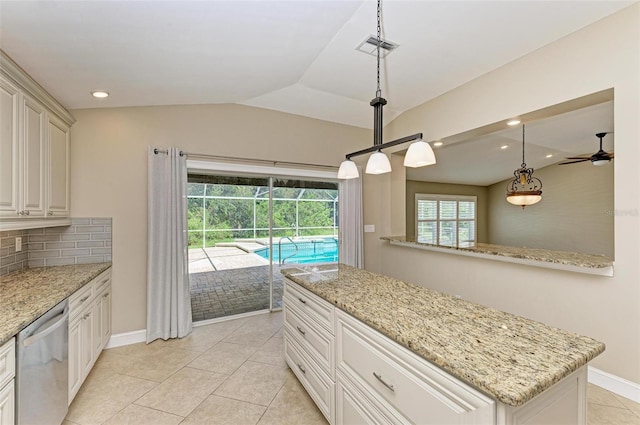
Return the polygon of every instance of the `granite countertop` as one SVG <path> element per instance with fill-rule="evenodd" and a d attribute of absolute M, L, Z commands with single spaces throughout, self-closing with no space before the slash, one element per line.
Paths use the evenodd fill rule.
<path fill-rule="evenodd" d="M 472 385 L 508 405 L 520 406 L 587 363 L 605 350 L 605 345 L 601 342 L 531 320 L 457 298 L 419 286 L 344 265 L 333 264 L 285 269 L 281 272 L 290 279 L 458 378 Z"/>
<path fill-rule="evenodd" d="M 47 311 L 88 283 L 112 265 L 109 261 L 104 263 L 43 267 L 26 269 L 8 274 L 0 277 L 0 345 L 5 342 Z"/>
<path fill-rule="evenodd" d="M 480 243 L 477 243 L 475 247 L 451 247 L 418 242 L 413 239 L 402 236 L 388 236 L 380 239 L 395 243 L 414 245 L 417 247 L 422 247 L 482 254 L 501 257 L 550 263 L 594 269 L 598 269 L 609 268 L 613 266 L 613 260 L 603 255 L 587 254 L 573 252 L 531 248 L 517 247 Z"/>

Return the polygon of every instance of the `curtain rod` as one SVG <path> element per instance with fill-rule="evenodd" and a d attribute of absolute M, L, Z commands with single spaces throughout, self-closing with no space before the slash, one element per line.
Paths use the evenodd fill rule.
<path fill-rule="evenodd" d="M 249 162 L 273 166 L 281 165 L 290 166 L 301 166 L 337 170 L 338 167 L 329 165 L 308 163 L 295 162 L 271 160 L 226 156 L 193 153 L 192 153 L 180 151 L 179 155 L 195 158 L 214 159 L 226 161 L 236 161 Z M 168 154 L 168 150 L 165 150 L 154 148 L 154 154 L 160 154 L 158 153 Z"/>

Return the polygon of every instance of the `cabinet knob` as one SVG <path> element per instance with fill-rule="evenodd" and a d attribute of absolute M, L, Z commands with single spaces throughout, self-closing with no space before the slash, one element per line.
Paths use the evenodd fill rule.
<path fill-rule="evenodd" d="M 49 216 L 53 216 L 53 212 L 52 211 L 48 211 L 47 215 Z"/>
<path fill-rule="evenodd" d="M 304 374 L 306 374 L 306 370 L 302 365 L 298 363 L 297 365 L 300 371 Z"/>
<path fill-rule="evenodd" d="M 26 210 L 25 212 L 24 210 L 24 214 L 28 216 L 29 214 L 30 216 L 30 211 Z"/>

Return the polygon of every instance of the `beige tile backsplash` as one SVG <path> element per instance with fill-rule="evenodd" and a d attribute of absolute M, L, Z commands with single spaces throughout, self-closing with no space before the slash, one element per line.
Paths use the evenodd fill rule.
<path fill-rule="evenodd" d="M 73 218 L 71 226 L 65 226 L 46 228 L 0 232 L 0 276 L 25 268 L 60 265 L 92 263 L 111 261 L 112 253 L 112 218 Z M 22 251 L 15 252 L 15 239 L 18 235 L 22 238 Z"/>

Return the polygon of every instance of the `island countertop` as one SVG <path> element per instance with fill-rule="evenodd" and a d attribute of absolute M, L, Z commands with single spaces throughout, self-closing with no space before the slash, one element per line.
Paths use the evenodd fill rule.
<path fill-rule="evenodd" d="M 528 319 L 460 299 L 419 286 L 341 264 L 333 264 L 283 269 L 282 273 L 288 278 L 451 374 L 492 396 L 497 400 L 511 406 L 520 406 L 584 365 L 604 351 L 604 344 L 593 339 L 553 327 Z"/>
<path fill-rule="evenodd" d="M 0 277 L 0 346 L 32 322 L 96 277 L 111 266 L 110 262 L 103 263 L 57 266 L 32 268 L 26 269 L 8 274 Z"/>

